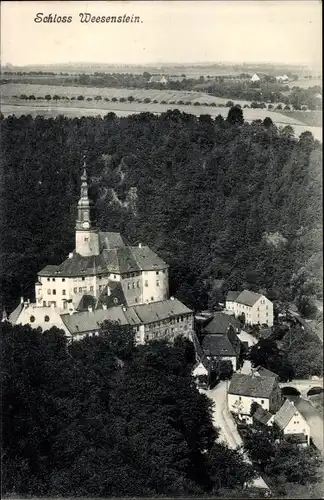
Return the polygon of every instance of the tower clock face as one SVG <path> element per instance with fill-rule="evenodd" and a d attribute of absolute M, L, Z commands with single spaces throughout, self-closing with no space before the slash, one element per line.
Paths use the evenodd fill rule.
<path fill-rule="evenodd" d="M 82 223 L 82 227 L 85 229 L 89 229 L 90 227 L 90 226 L 89 222 L 86 221 Z"/>

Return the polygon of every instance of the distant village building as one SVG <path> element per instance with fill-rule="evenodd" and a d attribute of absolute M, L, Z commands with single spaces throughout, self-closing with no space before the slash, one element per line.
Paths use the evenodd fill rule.
<path fill-rule="evenodd" d="M 226 297 L 226 310 L 230 313 L 237 317 L 244 314 L 246 324 L 255 325 L 266 325 L 269 327 L 273 326 L 273 303 L 268 299 L 264 295 L 246 290 L 241 291 L 243 292 L 235 291 L 229 291 Z"/>
<path fill-rule="evenodd" d="M 280 408 L 282 400 L 281 391 L 278 382 L 278 376 L 267 370 L 268 374 L 264 373 L 262 375 L 257 371 L 249 375 L 234 373 L 231 380 L 227 395 L 228 409 L 233 413 L 237 414 L 239 418 L 247 423 L 252 423 L 251 410 L 252 403 L 256 402 L 265 410 L 271 413 L 275 413 Z"/>
<path fill-rule="evenodd" d="M 158 337 L 174 338 L 180 333 L 190 337 L 192 333 L 194 320 L 192 311 L 179 301 L 169 296 L 168 265 L 146 245 L 128 246 L 119 233 L 111 232 L 100 232 L 92 220 L 92 202 L 89 198 L 87 175 L 84 167 L 81 188 L 81 195 L 78 203 L 75 233 L 75 249 L 61 265 L 48 265 L 39 272 L 35 288 L 36 302 L 32 304 L 22 298 L 18 306 L 9 317 L 9 321 L 14 324 L 29 324 L 34 328 L 40 327 L 44 330 L 56 326 L 64 330 L 69 338 L 78 340 L 87 335 L 95 335 L 105 320 L 116 321 L 122 325 L 129 325 L 134 328 L 139 344 Z"/>
<path fill-rule="evenodd" d="M 282 75 L 280 76 L 276 76 L 277 83 L 278 82 L 285 82 L 289 81 L 289 77 L 286 75 Z"/>
<path fill-rule="evenodd" d="M 257 75 L 259 74 L 254 74 L 251 78 L 251 82 L 259 82 L 261 80 L 259 76 Z"/>
<path fill-rule="evenodd" d="M 152 75 L 148 83 L 152 83 L 167 84 L 168 82 L 168 78 L 166 76 L 162 75 Z"/>

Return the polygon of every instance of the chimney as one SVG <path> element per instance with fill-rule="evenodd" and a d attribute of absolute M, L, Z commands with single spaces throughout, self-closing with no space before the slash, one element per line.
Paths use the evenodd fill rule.
<path fill-rule="evenodd" d="M 171 295 L 170 300 L 174 300 L 174 297 L 172 296 Z"/>
<path fill-rule="evenodd" d="M 73 258 L 73 254 L 71 251 L 68 256 L 69 259 L 72 259 Z"/>
<path fill-rule="evenodd" d="M 74 311 L 71 307 L 69 310 L 69 315 L 73 315 L 74 313 Z"/>
<path fill-rule="evenodd" d="M 105 304 L 102 305 L 103 310 L 107 310 L 107 305 Z"/>
<path fill-rule="evenodd" d="M 88 310 L 91 314 L 93 312 L 93 308 L 90 304 L 88 307 Z"/>
<path fill-rule="evenodd" d="M 107 288 L 107 296 L 110 296 L 111 294 L 111 290 L 109 286 Z"/>
<path fill-rule="evenodd" d="M 20 297 L 20 303 L 23 304 L 24 304 L 24 297 Z"/>
<path fill-rule="evenodd" d="M 139 243 L 138 246 L 140 249 L 142 247 L 142 243 Z"/>

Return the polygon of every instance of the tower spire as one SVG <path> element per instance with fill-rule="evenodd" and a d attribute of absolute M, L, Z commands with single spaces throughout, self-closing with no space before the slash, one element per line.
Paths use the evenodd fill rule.
<path fill-rule="evenodd" d="M 81 176 L 81 181 L 80 196 L 77 207 L 76 232 L 76 252 L 83 256 L 98 255 L 99 253 L 99 235 L 91 216 L 93 205 L 92 199 L 90 201 L 88 190 L 88 181 L 85 154 L 83 157 L 83 172 Z"/>

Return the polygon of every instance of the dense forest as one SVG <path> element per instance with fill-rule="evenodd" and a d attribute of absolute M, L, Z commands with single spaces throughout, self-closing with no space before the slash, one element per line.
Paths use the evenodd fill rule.
<path fill-rule="evenodd" d="M 213 120 L 209 115 L 195 116 L 175 110 L 156 116 L 147 112 L 118 119 L 112 112 L 106 116 L 69 119 L 63 116 L 48 119 L 26 116 L 1 118 L 1 242 L 1 302 L 8 310 L 12 309 L 22 294 L 32 293 L 33 285 L 38 270 L 48 263 L 60 263 L 74 247 L 74 229 L 83 155 L 86 151 L 91 195 L 95 202 L 98 224 L 101 230 L 120 231 L 131 244 L 141 242 L 150 246 L 170 264 L 171 291 L 188 305 L 197 309 L 207 306 L 210 298 L 206 283 L 209 278 L 226 278 L 226 289 L 247 288 L 266 292 L 270 299 L 295 302 L 303 313 L 312 315 L 314 297 L 322 298 L 321 245 L 322 228 L 321 193 L 321 144 L 307 131 L 297 139 L 292 128 L 287 126 L 280 130 L 267 118 L 249 124 L 244 122 L 241 109 L 231 108 L 226 121 L 220 115 Z"/>
<path fill-rule="evenodd" d="M 194 357 L 192 344 L 179 337 L 172 346 L 162 341 L 135 348 L 130 330 L 113 324 L 104 325 L 100 336 L 67 345 L 65 333 L 55 328 L 44 332 L 25 326 L 13 326 L 5 322 L 0 324 L 2 363 L 2 493 L 59 496 L 107 496 L 194 495 L 212 493 L 221 495 L 222 489 L 241 489 L 256 476 L 251 465 L 245 462 L 241 453 L 227 448 L 217 441 L 218 433 L 212 422 L 212 401 L 197 391 L 191 372 Z"/>

